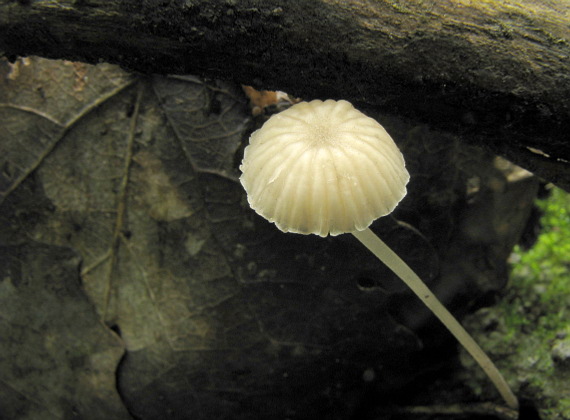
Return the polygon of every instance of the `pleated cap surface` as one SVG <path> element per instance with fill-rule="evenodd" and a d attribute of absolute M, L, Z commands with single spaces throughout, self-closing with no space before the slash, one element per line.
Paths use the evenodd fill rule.
<path fill-rule="evenodd" d="M 365 229 L 376 219 L 390 213 L 406 194 L 406 185 L 409 179 L 402 154 L 392 139 L 379 123 L 357 110 L 347 101 L 316 100 L 309 102 L 301 102 L 272 117 L 258 130 L 251 135 L 240 169 L 242 173 L 240 180 L 247 193 L 249 204 L 256 212 L 277 226 L 281 231 L 324 236 L 341 234 Z"/>

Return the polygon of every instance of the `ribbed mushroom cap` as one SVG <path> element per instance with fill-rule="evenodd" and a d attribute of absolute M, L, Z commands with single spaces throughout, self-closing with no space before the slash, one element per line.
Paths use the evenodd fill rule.
<path fill-rule="evenodd" d="M 315 100 L 310 102 L 301 102 L 278 114 L 274 115 L 258 130 L 251 135 L 240 169 L 242 173 L 240 180 L 247 193 L 249 204 L 256 212 L 277 226 L 281 231 L 324 236 L 351 232 L 367 228 L 374 220 L 391 212 L 406 194 L 406 185 L 409 179 L 402 154 L 392 139 L 379 123 L 357 110 L 347 101 Z"/>

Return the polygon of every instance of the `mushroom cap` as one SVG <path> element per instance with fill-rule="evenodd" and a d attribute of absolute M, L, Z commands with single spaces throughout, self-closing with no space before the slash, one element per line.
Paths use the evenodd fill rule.
<path fill-rule="evenodd" d="M 315 100 L 299 103 L 278 114 L 272 116 L 262 127 L 251 135 L 240 169 L 242 173 L 240 180 L 247 193 L 248 202 L 257 213 L 276 225 L 281 231 L 324 236 L 352 232 L 366 229 L 374 220 L 391 212 L 406 194 L 406 187 L 409 177 L 402 154 L 392 139 L 380 124 L 356 109 L 348 101 Z"/>

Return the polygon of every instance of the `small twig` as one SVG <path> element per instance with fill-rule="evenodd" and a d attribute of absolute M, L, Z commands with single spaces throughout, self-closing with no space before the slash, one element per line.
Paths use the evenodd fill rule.
<path fill-rule="evenodd" d="M 402 414 L 422 416 L 451 416 L 468 418 L 474 415 L 485 416 L 493 416 L 502 420 L 516 420 L 518 417 L 518 412 L 510 408 L 496 404 L 488 402 L 484 403 L 458 404 L 446 405 L 421 406 L 393 407 L 387 410 L 383 410 L 378 413 L 380 418 L 388 414 Z"/>
<path fill-rule="evenodd" d="M 130 178 L 130 170 L 133 156 L 134 142 L 140 107 L 144 89 L 143 83 L 139 83 L 134 111 L 131 117 L 129 132 L 125 154 L 123 172 L 120 188 L 118 194 L 116 218 L 112 241 L 110 248 L 111 258 L 104 295 L 104 304 L 102 314 L 103 321 L 106 320 L 112 286 L 113 275 L 118 262 L 118 254 L 120 242 L 123 235 L 122 233 L 126 211 L 126 206 L 129 180 Z"/>

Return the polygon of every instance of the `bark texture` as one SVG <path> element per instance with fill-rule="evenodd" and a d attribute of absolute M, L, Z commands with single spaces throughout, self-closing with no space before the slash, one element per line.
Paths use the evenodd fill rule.
<path fill-rule="evenodd" d="M 304 98 L 344 98 L 358 105 L 406 117 L 415 122 L 458 135 L 462 140 L 479 145 L 503 156 L 570 191 L 570 3 L 551 0 L 507 0 L 502 2 L 463 0 L 318 0 L 278 1 L 235 0 L 217 1 L 195 0 L 82 0 L 24 1 L 0 0 L 0 49 L 6 56 L 31 55 L 94 62 L 103 61 L 120 64 L 126 68 L 146 73 L 194 74 L 231 80 L 268 89 L 279 89 Z"/>

